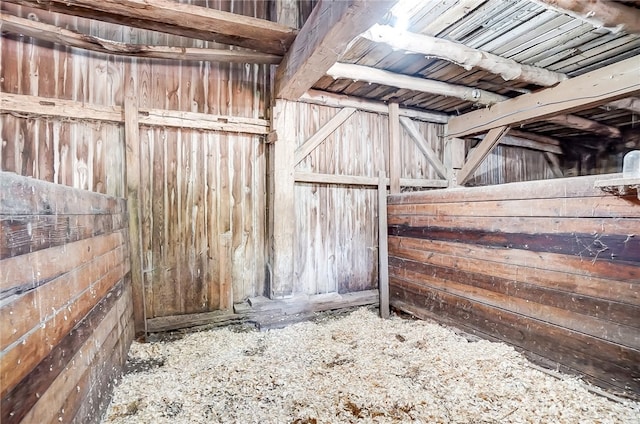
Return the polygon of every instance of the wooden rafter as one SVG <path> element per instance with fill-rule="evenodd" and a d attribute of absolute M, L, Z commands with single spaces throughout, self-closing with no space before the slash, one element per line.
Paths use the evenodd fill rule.
<path fill-rule="evenodd" d="M 384 70 L 360 65 L 340 63 L 335 63 L 326 73 L 333 78 L 341 78 L 364 81 L 390 86 L 440 95 L 454 97 L 484 105 L 490 105 L 501 102 L 508 99 L 506 96 L 475 88 L 422 78 L 413 77 Z"/>
<path fill-rule="evenodd" d="M 163 59 L 208 61 L 238 63 L 276 64 L 280 62 L 282 57 L 278 55 L 248 51 L 197 48 L 151 45 L 129 44 L 105 39 L 28 19 L 21 18 L 5 13 L 0 12 L 0 22 L 3 31 L 35 38 L 67 46 L 110 54 Z"/>
<path fill-rule="evenodd" d="M 576 17 L 583 18 L 596 25 L 608 28 L 613 28 L 620 29 L 628 33 L 640 34 L 640 10 L 615 1 L 607 0 L 535 0 L 539 3 L 547 5 Z"/>
<path fill-rule="evenodd" d="M 296 30 L 267 20 L 226 12 L 204 7 L 181 3 L 170 0 L 156 0 L 152 1 L 132 0 L 4 0 L 8 2 L 70 15 L 177 35 L 244 47 L 262 52 L 283 55 L 296 37 Z"/>
<path fill-rule="evenodd" d="M 541 120 L 561 114 L 597 106 L 622 98 L 628 97 L 640 92 L 640 68 L 637 56 L 561 82 L 556 86 L 533 93 L 523 95 L 494 105 L 490 108 L 481 109 L 451 118 L 448 127 L 449 135 L 459 137 L 467 135 L 481 133 L 500 126 L 513 126 Z"/>
<path fill-rule="evenodd" d="M 307 103 L 339 108 L 348 107 L 352 107 L 364 111 L 382 114 L 388 114 L 388 106 L 383 102 L 370 100 L 339 94 L 314 90 L 309 90 L 302 95 L 298 101 Z M 446 124 L 450 116 L 443 113 L 439 112 L 400 108 L 399 115 L 426 122 Z"/>
<path fill-rule="evenodd" d="M 346 50 L 353 39 L 383 17 L 396 2 L 391 0 L 347 0 L 336 2 L 322 1 L 316 6 L 289 50 L 278 69 L 275 81 L 275 97 L 296 100 L 315 84 Z"/>
<path fill-rule="evenodd" d="M 329 69 L 328 74 L 332 76 L 381 84 L 401 88 L 446 96 L 454 97 L 488 106 L 497 105 L 508 100 L 508 97 L 495 93 L 470 87 L 399 74 L 379 69 L 358 65 L 337 63 Z M 617 128 L 606 125 L 574 115 L 560 115 L 544 117 L 550 122 L 571 128 L 594 132 L 603 136 L 619 138 L 620 132 Z"/>
<path fill-rule="evenodd" d="M 519 80 L 543 86 L 550 86 L 569 78 L 564 74 L 529 65 L 521 64 L 513 60 L 466 46 L 463 44 L 439 38 L 399 30 L 387 25 L 374 25 L 369 30 L 364 32 L 361 36 L 375 42 L 383 43 L 394 49 L 417 53 L 453 62 L 469 70 L 476 67 L 501 76 L 505 81 Z"/>

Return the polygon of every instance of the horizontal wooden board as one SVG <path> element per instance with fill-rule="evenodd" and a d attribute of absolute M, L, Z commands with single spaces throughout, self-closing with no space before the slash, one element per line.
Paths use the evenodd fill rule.
<path fill-rule="evenodd" d="M 66 308 L 69 302 L 79 296 L 91 286 L 93 282 L 121 264 L 127 262 L 126 246 L 120 246 L 74 269 L 55 278 L 33 290 L 11 299 L 0 308 L 0 320 L 6 330 L 0 333 L 0 351 L 4 350 L 9 345 L 17 341 L 30 331 L 43 324 Z"/>
<path fill-rule="evenodd" d="M 10 296 L 20 294 L 32 290 L 65 273 L 125 243 L 126 237 L 126 230 L 122 229 L 115 232 L 31 253 L 2 260 L 0 270 L 0 299 L 4 299 Z"/>
<path fill-rule="evenodd" d="M 489 275 L 485 271 L 488 267 L 471 263 L 464 259 L 430 253 L 430 258 L 424 262 L 401 258 L 391 257 L 388 264 L 393 268 L 394 275 L 406 278 L 405 272 L 412 272 L 416 281 L 420 280 L 422 275 L 427 279 L 431 277 L 454 282 L 459 282 L 472 288 L 478 288 L 491 291 L 499 294 L 549 306 L 563 310 L 587 315 L 588 319 L 593 318 L 609 321 L 629 327 L 640 328 L 640 322 L 637 318 L 640 314 L 640 306 L 627 303 L 612 301 L 598 297 L 582 295 L 579 291 L 557 290 L 562 283 L 540 281 L 537 275 L 533 274 L 520 273 L 521 269 L 516 269 L 512 278 L 499 277 L 494 267 Z M 632 334 L 632 339 L 640 337 L 637 331 Z M 559 280 L 564 276 L 556 274 Z"/>
<path fill-rule="evenodd" d="M 128 271 L 128 264 L 120 263 L 103 276 L 99 277 L 91 286 L 80 295 L 69 302 L 67 306 L 49 320 L 26 335 L 21 342 L 10 346 L 2 352 L 0 360 L 0 377 L 4 383 L 0 395 L 4 397 L 8 391 L 14 387 L 49 354 L 53 346 L 57 345 L 118 282 Z"/>
<path fill-rule="evenodd" d="M 413 215 L 393 214 L 388 221 L 389 225 L 404 225 L 412 227 L 434 227 L 438 228 L 482 230 L 492 232 L 502 231 L 509 233 L 542 234 L 541 233 L 555 234 L 568 232 L 615 235 L 625 234 L 633 238 L 639 237 L 640 219 L 634 218 L 597 218 L 581 217 L 580 219 L 556 217 L 487 217 L 465 216 L 433 215 Z"/>
<path fill-rule="evenodd" d="M 66 215 L 99 214 L 117 214 L 124 213 L 126 206 L 125 200 L 101 194 L 73 188 L 44 181 L 23 177 L 13 173 L 0 171 L 0 215 L 47 215 L 62 214 Z"/>
<path fill-rule="evenodd" d="M 606 218 L 619 217 L 640 218 L 640 200 L 636 195 L 620 197 L 612 195 L 604 195 L 597 197 L 554 198 L 542 201 L 534 198 L 513 200 L 494 200 L 470 202 L 442 202 L 411 204 L 390 204 L 388 208 L 389 214 L 445 216 L 509 217 L 585 217 L 589 218 L 598 217 Z"/>
<path fill-rule="evenodd" d="M 558 254 L 542 252 L 535 252 L 514 249 L 488 248 L 469 244 L 453 243 L 420 239 L 401 238 L 389 236 L 390 254 L 394 255 L 393 246 L 399 246 L 412 249 L 438 252 L 457 256 L 478 258 L 493 262 L 503 263 L 528 267 L 544 270 L 551 270 L 584 276 L 588 276 L 620 281 L 624 283 L 633 285 L 632 290 L 640 281 L 640 269 L 636 266 L 608 261 L 596 261 Z"/>
<path fill-rule="evenodd" d="M 68 376 L 75 370 L 84 371 L 89 365 L 91 351 L 95 354 L 106 335 L 116 329 L 119 334 L 122 329 L 116 315 L 125 308 L 115 306 L 120 303 L 130 304 L 130 289 L 123 279 L 111 289 L 110 295 L 104 298 L 92 310 L 28 375 L 14 388 L 2 397 L 1 420 L 8 423 L 19 422 L 24 418 L 26 422 L 46 422 L 54 417 L 53 411 L 59 406 L 76 386 L 76 381 Z"/>
<path fill-rule="evenodd" d="M 481 303 L 501 308 L 529 317 L 550 323 L 624 346 L 640 350 L 640 332 L 638 328 L 625 325 L 591 316 L 586 310 L 582 313 L 569 310 L 546 303 L 544 298 L 539 298 L 535 302 L 490 286 L 489 278 L 482 279 L 477 275 L 471 275 L 457 272 L 449 268 L 428 266 L 422 267 L 406 262 L 407 268 L 390 267 L 390 275 L 419 285 L 428 290 L 434 289 L 454 294 L 475 303 Z M 472 283 L 467 284 L 458 278 L 472 278 Z M 626 308 L 636 314 L 637 309 Z M 499 285 L 501 281 L 495 281 L 494 286 Z"/>
<path fill-rule="evenodd" d="M 640 293 L 637 283 L 632 283 L 571 273 L 560 270 L 551 270 L 506 262 L 498 262 L 484 259 L 482 253 L 476 256 L 460 256 L 444 253 L 438 251 L 418 250 L 402 247 L 394 247 L 391 254 L 399 258 L 413 260 L 425 264 L 449 267 L 472 273 L 477 273 L 503 279 L 519 284 L 530 284 L 532 288 L 556 290 L 572 294 L 576 298 L 583 296 L 616 302 L 634 306 L 640 304 Z M 594 314 L 602 313 L 606 311 L 593 311 Z M 581 303 L 576 300 L 577 305 Z"/>
<path fill-rule="evenodd" d="M 426 311 L 437 320 L 445 320 L 468 331 L 494 337 L 556 362 L 561 363 L 589 377 L 595 382 L 602 382 L 619 389 L 640 392 L 640 352 L 601 340 L 548 323 L 517 314 L 501 308 L 474 302 L 446 292 L 426 289 L 393 277 L 390 281 L 391 300 L 399 300 L 418 306 Z"/>
<path fill-rule="evenodd" d="M 0 260 L 65 244 L 108 233 L 125 228 L 126 224 L 126 217 L 122 214 L 108 214 L 96 215 L 92 214 L 78 215 L 59 215 L 18 215 L 0 216 Z"/>
<path fill-rule="evenodd" d="M 489 231 L 478 229 L 473 229 L 438 227 L 416 227 L 401 225 L 393 225 L 388 227 L 389 235 L 421 239 L 435 240 L 456 243 L 466 243 L 486 247 L 493 247 L 570 255 L 589 260 L 622 261 L 640 263 L 640 237 L 633 234 L 608 234 L 571 232 L 548 234 L 514 233 L 503 231 Z"/>
<path fill-rule="evenodd" d="M 502 184 L 483 187 L 460 188 L 438 191 L 404 193 L 400 195 L 389 196 L 388 204 L 407 204 L 479 202 L 506 200 L 549 199 L 558 198 L 593 197 L 603 197 L 604 193 L 601 189 L 593 187 L 596 181 L 620 178 L 622 174 L 598 175 L 534 181 Z"/>

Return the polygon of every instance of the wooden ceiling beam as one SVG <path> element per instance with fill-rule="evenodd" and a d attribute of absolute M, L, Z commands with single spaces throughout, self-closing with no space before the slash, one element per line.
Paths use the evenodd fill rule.
<path fill-rule="evenodd" d="M 615 1 L 607 0 L 536 0 L 536 2 L 550 7 L 556 10 L 587 21 L 593 25 L 610 29 L 621 30 L 627 33 L 640 34 L 640 10 L 636 8 Z"/>
<path fill-rule="evenodd" d="M 411 90 L 458 98 L 467 101 L 485 105 L 492 105 L 507 100 L 508 97 L 488 91 L 466 86 L 452 84 L 439 81 L 399 74 L 375 68 L 360 65 L 340 63 L 336 63 L 328 69 L 327 74 L 335 79 L 338 78 L 350 79 L 356 81 L 363 81 Z"/>
<path fill-rule="evenodd" d="M 347 49 L 350 42 L 361 33 L 381 19 L 391 8 L 397 2 L 394 0 L 347 0 L 343 1 L 321 1 L 314 9 L 277 70 L 275 81 L 275 97 L 291 100 L 296 100 L 315 84 L 340 57 Z"/>
<path fill-rule="evenodd" d="M 498 105 L 511 99 L 499 94 L 475 88 L 405 75 L 393 73 L 388 71 L 359 65 L 336 63 L 326 73 L 334 78 L 342 78 L 362 81 L 438 95 L 453 97 L 487 106 Z M 567 127 L 596 133 L 611 138 L 618 138 L 622 135 L 617 128 L 599 123 L 579 116 L 558 114 L 558 115 L 545 117 L 543 120 Z"/>
<path fill-rule="evenodd" d="M 3 31 L 35 38 L 41 40 L 72 47 L 110 54 L 163 59 L 208 61 L 217 62 L 240 63 L 275 64 L 280 63 L 282 56 L 257 52 L 249 50 L 231 50 L 196 48 L 167 46 L 130 44 L 113 41 L 89 35 L 28 19 L 17 17 L 0 11 L 0 24 Z"/>
<path fill-rule="evenodd" d="M 628 110 L 636 113 L 640 113 L 640 98 L 636 97 L 631 97 L 619 100 L 605 104 L 604 107 L 609 108 Z"/>
<path fill-rule="evenodd" d="M 598 106 L 622 98 L 632 96 L 640 91 L 640 69 L 636 56 L 562 82 L 555 86 L 498 103 L 488 108 L 481 109 L 451 118 L 448 125 L 449 131 L 449 136 L 460 137 L 467 135 L 482 133 L 500 126 L 514 126 L 544 120 L 550 117 Z"/>
<path fill-rule="evenodd" d="M 170 0 L 92 0 L 5 0 L 7 2 L 69 15 L 177 35 L 192 38 L 239 46 L 267 53 L 283 55 L 296 37 L 297 30 L 266 20 L 232 13 L 204 7 L 180 3 Z"/>
<path fill-rule="evenodd" d="M 444 39 L 399 30 L 387 25 L 374 25 L 360 36 L 375 42 L 383 43 L 394 49 L 407 51 L 452 62 L 469 70 L 475 67 L 499 75 L 506 81 L 517 80 L 543 86 L 551 86 L 569 78 L 565 74 L 551 71 L 534 66 L 521 64 L 513 60 L 466 46 L 462 44 Z"/>

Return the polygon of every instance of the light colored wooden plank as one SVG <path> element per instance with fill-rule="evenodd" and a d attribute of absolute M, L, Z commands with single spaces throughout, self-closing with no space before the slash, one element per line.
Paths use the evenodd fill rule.
<path fill-rule="evenodd" d="M 297 101 L 307 103 L 338 108 L 351 107 L 364 111 L 387 115 L 388 113 L 388 105 L 384 103 L 365 99 L 311 89 L 302 95 Z M 443 124 L 447 122 L 449 118 L 446 114 L 430 111 L 423 111 L 404 108 L 399 108 L 399 115 L 426 122 L 439 123 Z"/>
<path fill-rule="evenodd" d="M 294 166 L 299 163 L 317 147 L 342 124 L 349 119 L 349 117 L 357 110 L 354 108 L 344 108 L 339 112 L 313 135 L 306 140 L 303 144 L 296 149 L 294 160 Z"/>
<path fill-rule="evenodd" d="M 295 181 L 300 182 L 324 184 L 352 185 L 377 186 L 377 178 L 373 177 L 345 175 L 326 174 L 310 172 L 295 171 Z M 400 185 L 404 187 L 442 188 L 447 187 L 447 181 L 443 180 L 400 178 Z M 386 184 L 389 185 L 389 180 L 387 177 Z"/>
<path fill-rule="evenodd" d="M 418 147 L 425 156 L 438 175 L 443 178 L 447 179 L 447 171 L 435 152 L 429 145 L 410 118 L 400 117 L 400 122 L 407 131 Z"/>
<path fill-rule="evenodd" d="M 143 8 L 138 0 L 75 0 L 72 8 L 65 0 L 52 0 L 44 4 L 35 0 L 10 0 L 10 2 L 48 10 L 55 12 L 156 31 L 192 38 L 219 42 L 225 44 L 236 45 L 267 53 L 283 54 L 295 37 L 296 31 L 291 28 L 266 20 L 195 5 L 166 0 L 155 0 L 151 3 L 145 3 Z"/>
<path fill-rule="evenodd" d="M 546 6 L 551 6 L 555 9 L 581 18 L 588 18 L 590 23 L 595 23 L 598 27 L 603 26 L 609 28 L 613 28 L 617 31 L 621 30 L 627 33 L 640 34 L 640 10 L 621 3 L 603 0 L 593 0 L 586 2 L 579 0 L 536 0 L 536 2 L 544 4 Z"/>
<path fill-rule="evenodd" d="M 387 194 L 385 177 L 382 171 L 379 173 L 378 186 L 378 245 L 379 267 L 379 286 L 380 314 L 382 318 L 389 318 L 390 313 L 389 306 L 389 280 L 387 226 L 387 204 L 386 200 Z"/>
<path fill-rule="evenodd" d="M 0 13 L 0 22 L 4 31 L 72 47 L 109 54 L 128 56 L 175 60 L 211 61 L 218 62 L 237 63 L 277 64 L 281 61 L 282 57 L 278 55 L 249 51 L 200 48 L 171 46 L 132 44 L 115 41 L 51 25 L 37 21 L 22 18 L 5 13 Z"/>
<path fill-rule="evenodd" d="M 640 114 L 640 98 L 636 97 L 632 97 L 623 99 L 608 103 L 603 106 L 606 108 L 623 109 L 631 111 Z"/>
<path fill-rule="evenodd" d="M 494 74 L 498 74 L 506 81 L 517 80 L 543 86 L 551 86 L 568 78 L 565 74 L 555 72 L 529 65 L 523 65 L 511 59 L 507 58 L 466 46 L 464 44 L 444 39 L 400 30 L 388 25 L 377 25 L 373 26 L 361 36 L 375 42 L 383 43 L 396 50 L 403 50 L 408 52 L 421 54 L 430 57 L 435 57 L 452 62 L 467 69 L 478 68 Z"/>
<path fill-rule="evenodd" d="M 82 120 L 92 120 L 112 122 L 124 122 L 123 109 L 117 106 L 101 106 L 68 100 L 4 93 L 0 100 L 0 109 L 4 112 L 17 112 L 23 114 L 42 116 L 52 116 Z M 138 124 L 153 126 L 160 126 L 243 133 L 264 135 L 269 133 L 268 121 L 261 119 L 215 115 L 202 113 L 172 110 L 141 108 L 139 112 Z"/>
<path fill-rule="evenodd" d="M 400 179 L 402 168 L 402 161 L 400 140 L 399 104 L 395 102 L 391 102 L 389 105 L 389 122 L 388 126 L 389 130 L 389 165 L 390 193 L 392 194 L 396 194 L 400 193 Z"/>
<path fill-rule="evenodd" d="M 428 35 L 435 36 L 453 24 L 459 21 L 472 12 L 487 1 L 485 0 L 459 0 L 456 4 L 449 7 L 433 21 L 424 28 L 423 28 L 421 32 Z"/>
<path fill-rule="evenodd" d="M 134 319 L 136 332 L 146 332 L 146 309 L 143 268 L 142 249 L 141 205 L 140 180 L 140 146 L 137 97 L 127 95 L 125 99 L 124 113 L 125 117 L 126 168 L 127 192 L 127 209 L 128 213 L 131 268 L 131 275 L 134 303 Z"/>
<path fill-rule="evenodd" d="M 468 180 L 481 163 L 491 151 L 500 141 L 503 135 L 508 131 L 508 127 L 503 126 L 497 128 L 491 129 L 476 149 L 470 156 L 458 174 L 457 179 L 458 183 L 462 185 Z"/>
<path fill-rule="evenodd" d="M 362 81 L 410 90 L 457 98 L 470 102 L 486 105 L 492 105 L 507 100 L 508 97 L 484 90 L 466 86 L 448 83 L 430 79 L 409 76 L 371 67 L 353 64 L 340 63 L 336 63 L 327 70 L 327 75 L 336 78 L 342 78 L 357 81 Z"/>
<path fill-rule="evenodd" d="M 295 128 L 291 123 L 296 114 L 295 103 L 277 99 L 272 109 L 272 127 L 278 134 L 278 141 L 269 145 L 271 149 L 270 161 L 269 190 L 269 210 L 270 214 L 268 219 L 270 239 L 269 254 L 269 265 L 271 267 L 270 298 L 280 298 L 292 296 L 294 284 L 293 244 L 294 240 L 295 206 L 294 165 L 296 138 Z"/>
<path fill-rule="evenodd" d="M 466 135 L 481 133 L 500 126 L 519 125 L 538 120 L 543 120 L 548 117 L 600 105 L 616 99 L 627 97 L 640 91 L 640 68 L 637 56 L 622 61 L 559 83 L 557 86 L 517 97 L 497 104 L 490 108 L 481 109 L 451 118 L 448 125 L 448 135 L 459 137 Z M 589 93 L 589 96 L 577 96 L 576 93 Z"/>
<path fill-rule="evenodd" d="M 366 30 L 384 16 L 396 2 L 385 0 L 347 0 L 338 2 L 321 2 L 315 7 L 278 68 L 275 79 L 275 94 L 277 98 L 296 100 L 317 82 L 348 48 L 349 43 L 359 34 Z"/>

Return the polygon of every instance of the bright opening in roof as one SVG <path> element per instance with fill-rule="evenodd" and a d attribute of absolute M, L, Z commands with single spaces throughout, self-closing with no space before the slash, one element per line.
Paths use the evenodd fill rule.
<path fill-rule="evenodd" d="M 399 0 L 396 4 L 391 10 L 391 14 L 394 19 L 393 27 L 400 31 L 408 31 L 410 23 L 410 18 L 417 7 L 420 7 L 420 1 L 412 0 Z"/>

